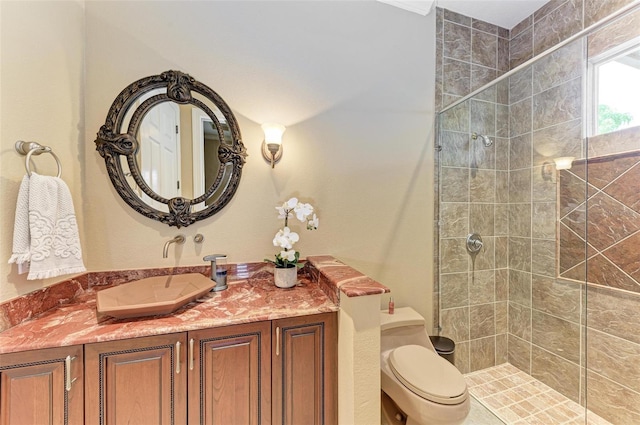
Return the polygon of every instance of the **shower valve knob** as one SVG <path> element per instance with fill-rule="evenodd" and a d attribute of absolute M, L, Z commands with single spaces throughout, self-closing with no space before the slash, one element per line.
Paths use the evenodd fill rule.
<path fill-rule="evenodd" d="M 483 242 L 481 236 L 477 233 L 472 233 L 474 234 L 469 234 L 466 241 L 466 247 L 469 253 L 473 253 L 474 254 L 478 252 L 482 249 L 483 245 Z"/>

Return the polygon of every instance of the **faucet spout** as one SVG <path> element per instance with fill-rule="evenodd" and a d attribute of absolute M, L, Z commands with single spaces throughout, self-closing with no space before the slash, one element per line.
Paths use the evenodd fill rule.
<path fill-rule="evenodd" d="M 177 244 L 183 244 L 185 241 L 185 236 L 183 235 L 177 235 L 172 239 L 166 242 L 164 246 L 163 253 L 163 258 L 167 258 L 168 256 L 168 251 L 170 244 L 174 243 Z"/>

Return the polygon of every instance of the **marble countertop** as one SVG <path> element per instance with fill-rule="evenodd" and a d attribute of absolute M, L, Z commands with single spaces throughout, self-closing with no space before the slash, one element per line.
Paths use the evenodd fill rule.
<path fill-rule="evenodd" d="M 98 316 L 96 309 L 96 292 L 109 287 L 152 276 L 197 272 L 208 276 L 209 266 L 197 266 L 163 269 L 150 269 L 98 272 L 92 272 L 75 277 L 0 305 L 0 354 L 30 350 L 91 343 L 196 330 L 252 322 L 338 311 L 341 295 L 352 297 L 387 293 L 389 289 L 331 256 L 308 257 L 305 266 L 298 274 L 298 285 L 290 289 L 278 289 L 273 282 L 273 266 L 262 263 L 232 264 L 228 266 L 228 290 L 211 293 L 167 315 L 120 320 L 106 316 Z"/>
<path fill-rule="evenodd" d="M 316 284 L 302 274 L 297 286 L 290 289 L 281 289 L 274 286 L 272 273 L 262 271 L 249 278 L 230 282 L 227 291 L 211 293 L 183 307 L 170 315 L 118 320 L 107 316 L 99 317 L 96 310 L 95 290 L 88 290 L 73 303 L 59 306 L 46 312 L 34 319 L 26 321 L 0 333 L 0 353 L 5 353 L 114 340 L 195 330 L 236 324 L 335 311 L 339 309 Z"/>

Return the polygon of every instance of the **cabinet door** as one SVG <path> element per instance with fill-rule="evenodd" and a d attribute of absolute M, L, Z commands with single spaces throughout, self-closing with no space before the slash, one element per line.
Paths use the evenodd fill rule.
<path fill-rule="evenodd" d="M 0 355 L 0 425 L 24 424 L 83 424 L 83 372 L 82 345 Z"/>
<path fill-rule="evenodd" d="M 181 333 L 90 344 L 85 345 L 85 424 L 158 424 L 185 424 L 187 419 L 186 412 L 187 371 L 185 370 L 186 346 L 186 333 Z"/>
<path fill-rule="evenodd" d="M 206 424 L 227 425 L 231 424 L 254 425 L 271 423 L 271 399 L 270 395 L 271 367 L 271 322 L 267 321 L 189 332 L 189 424 Z"/>
<path fill-rule="evenodd" d="M 337 423 L 337 337 L 336 312 L 276 320 L 272 324 L 273 333 L 272 337 L 275 342 L 272 354 L 272 391 L 273 403 L 272 408 L 274 425 L 285 424 L 298 425 L 324 424 L 331 425 Z"/>

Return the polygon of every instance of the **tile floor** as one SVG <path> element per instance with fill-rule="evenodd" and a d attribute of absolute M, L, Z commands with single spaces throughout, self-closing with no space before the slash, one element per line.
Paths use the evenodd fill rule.
<path fill-rule="evenodd" d="M 587 413 L 588 422 L 585 421 L 585 409 L 581 406 L 554 390 L 511 365 L 508 363 L 464 375 L 471 395 L 506 424 L 511 425 L 566 425 L 612 425 L 592 412 Z"/>

